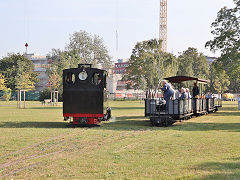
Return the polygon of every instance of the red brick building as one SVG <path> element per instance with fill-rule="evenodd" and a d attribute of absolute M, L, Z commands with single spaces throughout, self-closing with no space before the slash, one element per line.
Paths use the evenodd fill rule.
<path fill-rule="evenodd" d="M 118 59 L 118 60 L 117 64 L 116 62 L 113 70 L 113 74 L 122 74 L 126 73 L 126 69 L 128 66 L 128 62 L 123 62 L 123 60 L 122 59 Z"/>

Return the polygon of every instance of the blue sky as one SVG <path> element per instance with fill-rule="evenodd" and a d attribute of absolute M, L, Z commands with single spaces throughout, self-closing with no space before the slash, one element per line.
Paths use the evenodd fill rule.
<path fill-rule="evenodd" d="M 53 48 L 59 48 L 63 49 L 69 41 L 69 35 L 76 31 L 85 30 L 92 34 L 98 34 L 104 39 L 105 44 L 114 60 L 118 58 L 129 58 L 136 42 L 158 37 L 159 13 L 159 0 L 0 0 L 0 19 L 1 25 L 0 32 L 0 57 L 4 57 L 9 53 L 23 53 L 25 49 L 24 45 L 27 41 L 29 45 L 28 51 L 41 55 L 45 55 Z M 232 0 L 168 0 L 168 52 L 172 52 L 176 54 L 185 50 L 189 47 L 195 47 L 201 52 L 207 55 L 214 55 L 208 50 L 204 48 L 204 43 L 212 38 L 210 25 L 215 20 L 217 13 L 221 7 L 225 6 L 232 7 L 233 3 Z M 118 51 L 116 51 L 116 28 L 119 33 L 119 46 Z"/>

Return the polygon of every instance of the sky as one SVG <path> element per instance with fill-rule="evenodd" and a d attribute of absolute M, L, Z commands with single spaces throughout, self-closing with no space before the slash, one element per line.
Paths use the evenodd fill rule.
<path fill-rule="evenodd" d="M 0 32 L 0 58 L 7 56 L 8 53 L 25 53 L 25 43 L 28 42 L 28 53 L 36 53 L 40 55 L 46 55 L 54 48 L 64 49 L 69 40 L 70 35 L 77 31 L 84 30 L 91 34 L 96 34 L 102 37 L 111 57 L 115 60 L 119 58 L 125 59 L 130 57 L 132 50 L 137 42 L 159 37 L 159 0 L 0 0 L 0 21 L 1 25 Z M 219 56 L 219 53 L 214 54 L 204 47 L 205 43 L 214 38 L 211 34 L 211 23 L 216 19 L 217 13 L 223 6 L 233 7 L 233 0 L 168 0 L 168 40 L 167 51 L 176 55 L 190 47 L 196 48 L 201 52 L 209 56 Z M 118 32 L 118 50 L 116 50 L 116 29 Z"/>

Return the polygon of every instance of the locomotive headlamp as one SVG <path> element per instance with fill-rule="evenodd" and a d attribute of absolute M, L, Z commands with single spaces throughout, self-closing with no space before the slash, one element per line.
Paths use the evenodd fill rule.
<path fill-rule="evenodd" d="M 88 76 L 86 72 L 87 71 L 83 71 L 79 73 L 79 79 L 82 80 L 86 80 Z"/>

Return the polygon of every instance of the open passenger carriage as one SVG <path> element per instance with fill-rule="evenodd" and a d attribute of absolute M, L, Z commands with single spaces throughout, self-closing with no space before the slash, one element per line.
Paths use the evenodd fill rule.
<path fill-rule="evenodd" d="M 200 94 L 194 98 L 184 99 L 173 99 L 173 98 L 168 101 L 168 111 L 166 108 L 166 101 L 160 98 L 161 99 L 146 99 L 145 102 L 145 115 L 146 117 L 150 117 L 150 121 L 153 126 L 167 126 L 171 125 L 177 121 L 185 120 L 190 119 L 193 115 L 196 116 L 203 115 L 208 113 L 217 111 L 220 106 L 221 108 L 221 100 L 216 98 L 209 97 L 205 98 L 207 97 L 203 94 L 204 86 L 210 81 L 197 78 L 184 76 L 175 76 L 173 77 L 169 77 L 164 79 L 167 80 L 171 83 L 175 83 L 179 86 L 181 82 L 190 81 L 194 81 L 199 84 L 200 92 Z"/>

